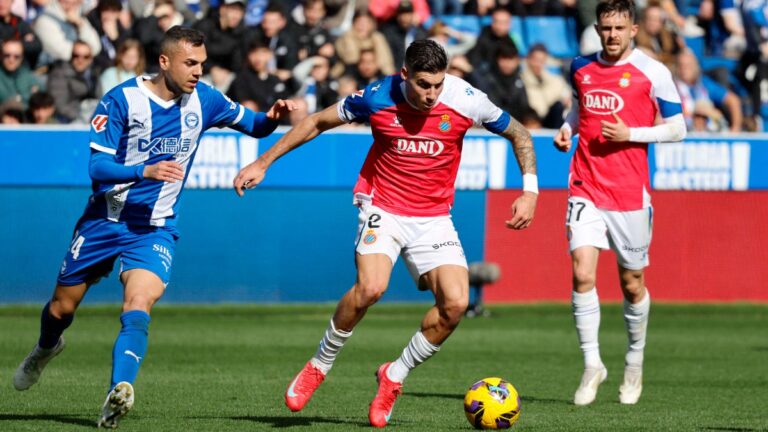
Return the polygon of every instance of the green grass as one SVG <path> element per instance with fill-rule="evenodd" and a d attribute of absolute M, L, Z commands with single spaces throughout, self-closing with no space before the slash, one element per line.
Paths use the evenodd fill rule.
<path fill-rule="evenodd" d="M 390 429 L 417 431 L 472 430 L 462 411 L 463 393 L 475 380 L 489 376 L 502 376 L 514 383 L 522 397 L 522 415 L 513 429 L 524 431 L 768 431 L 768 305 L 654 305 L 649 330 L 643 396 L 637 406 L 622 406 L 617 400 L 626 340 L 620 305 L 604 305 L 600 348 L 610 374 L 592 407 L 576 407 L 570 403 L 581 374 L 581 359 L 568 305 L 529 305 L 492 308 L 492 317 L 465 320 L 438 355 L 412 372 L 394 412 Z M 375 391 L 374 371 L 381 362 L 395 359 L 417 328 L 426 305 L 373 307 L 344 349 L 326 381 L 303 412 L 291 414 L 281 400 L 287 384 L 315 350 L 333 309 L 329 306 L 158 307 L 153 314 L 149 351 L 136 383 L 137 398 L 134 408 L 121 423 L 120 430 L 135 431 L 368 430 L 367 407 Z M 11 385 L 13 371 L 37 339 L 39 307 L 0 307 L 0 431 L 92 430 L 108 385 L 112 345 L 119 326 L 117 307 L 83 307 L 67 334 L 68 348 L 50 364 L 39 384 L 26 392 L 16 392 Z"/>

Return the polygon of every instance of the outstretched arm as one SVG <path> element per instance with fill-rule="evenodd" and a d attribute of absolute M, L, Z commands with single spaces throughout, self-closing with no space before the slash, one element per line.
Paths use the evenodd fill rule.
<path fill-rule="evenodd" d="M 333 105 L 318 113 L 313 114 L 303 120 L 284 135 L 267 151 L 256 160 L 242 169 L 232 183 L 238 196 L 243 196 L 245 191 L 254 187 L 262 181 L 269 166 L 280 157 L 314 138 L 326 130 L 341 126 L 345 122 L 338 117 L 337 105 Z"/>
<path fill-rule="evenodd" d="M 527 228 L 531 223 L 534 216 L 538 192 L 536 158 L 532 139 L 530 133 L 515 119 L 511 118 L 509 125 L 500 135 L 511 141 L 516 158 L 523 177 L 523 194 L 515 200 L 511 207 L 512 219 L 505 221 L 508 228 L 519 230 Z"/>

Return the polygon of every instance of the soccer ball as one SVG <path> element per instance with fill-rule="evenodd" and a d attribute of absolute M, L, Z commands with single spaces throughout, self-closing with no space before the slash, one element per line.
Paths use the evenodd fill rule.
<path fill-rule="evenodd" d="M 521 408 L 519 394 L 512 384 L 498 377 L 491 377 L 479 381 L 473 384 L 466 393 L 464 400 L 464 410 L 469 422 L 477 429 L 508 429 L 518 420 Z"/>

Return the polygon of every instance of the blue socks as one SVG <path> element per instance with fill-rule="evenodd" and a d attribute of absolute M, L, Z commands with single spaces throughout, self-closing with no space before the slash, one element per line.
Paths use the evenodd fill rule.
<path fill-rule="evenodd" d="M 74 317 L 73 315 L 64 317 L 62 319 L 58 319 L 50 315 L 49 308 L 50 302 L 44 306 L 41 315 L 41 327 L 38 345 L 44 349 L 50 349 L 56 346 L 57 343 L 64 330 L 68 328 L 73 321 Z"/>
<path fill-rule="evenodd" d="M 130 383 L 134 382 L 141 364 L 144 358 L 147 348 L 148 327 L 150 320 L 150 316 L 145 311 L 134 310 L 123 313 L 120 318 L 122 325 L 121 330 L 116 340 L 113 350 L 113 364 L 110 389 L 114 388 L 117 383 L 125 381 Z"/>

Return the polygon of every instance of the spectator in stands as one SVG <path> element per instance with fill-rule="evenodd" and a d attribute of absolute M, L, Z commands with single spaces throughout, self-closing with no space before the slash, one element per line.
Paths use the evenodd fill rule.
<path fill-rule="evenodd" d="M 372 50 L 366 49 L 361 51 L 357 65 L 352 69 L 349 72 L 355 79 L 358 85 L 362 88 L 373 82 L 381 79 L 385 76 L 379 68 L 375 52 Z"/>
<path fill-rule="evenodd" d="M 465 14 L 472 15 L 482 16 L 486 16 L 493 13 L 497 6 L 496 0 L 468 0 L 465 5 Z"/>
<path fill-rule="evenodd" d="M 567 16 L 576 15 L 576 0 L 508 0 L 506 7 L 512 15 L 521 17 L 530 16 Z"/>
<path fill-rule="evenodd" d="M 99 88 L 98 75 L 92 70 L 93 60 L 93 54 L 89 44 L 78 40 L 74 42 L 69 62 L 60 62 L 54 65 L 49 73 L 48 84 L 48 90 L 55 99 L 56 115 L 63 123 L 87 123 L 95 108 L 98 95 L 102 93 Z"/>
<path fill-rule="evenodd" d="M 323 27 L 323 21 L 326 13 L 326 9 L 323 0 L 307 0 L 301 9 L 301 20 L 293 22 L 299 45 L 299 59 L 302 60 L 315 56 L 320 55 L 330 58 L 335 56 L 335 49 L 333 45 L 333 38 L 328 30 Z"/>
<path fill-rule="evenodd" d="M 726 115 L 732 132 L 740 132 L 742 128 L 742 112 L 740 100 L 738 96 L 707 76 L 702 74 L 696 57 L 691 50 L 685 49 L 677 57 L 675 81 L 682 100 L 683 113 L 689 130 L 693 130 L 693 114 L 696 103 L 702 100 L 710 101 Z"/>
<path fill-rule="evenodd" d="M 264 13 L 269 5 L 271 0 L 248 0 L 246 6 L 246 10 L 244 19 L 246 26 L 251 27 L 255 27 L 262 23 Z"/>
<path fill-rule="evenodd" d="M 415 40 L 423 39 L 427 38 L 427 33 L 416 21 L 413 3 L 408 0 L 403 0 L 397 8 L 395 17 L 383 23 L 381 27 L 381 32 L 385 37 L 392 53 L 395 70 L 402 67 L 405 54 L 405 49 Z"/>
<path fill-rule="evenodd" d="M 245 26 L 243 21 L 245 10 L 246 0 L 223 0 L 216 14 L 212 14 L 194 24 L 194 28 L 200 30 L 205 36 L 205 43 L 207 50 L 208 58 L 204 66 L 205 78 L 212 83 L 214 87 L 225 93 L 235 78 L 235 73 L 241 69 L 247 52 L 247 41 L 253 39 L 252 30 Z"/>
<path fill-rule="evenodd" d="M 445 15 L 459 15 L 463 13 L 464 1 L 460 0 L 428 0 L 429 9 L 432 16 L 439 19 L 441 17 Z"/>
<path fill-rule="evenodd" d="M 640 13 L 638 31 L 635 40 L 636 47 L 641 49 L 651 57 L 659 60 L 672 70 L 676 56 L 685 46 L 684 40 L 673 31 L 665 20 L 665 16 L 660 4 L 658 1 L 650 1 L 644 10 Z"/>
<path fill-rule="evenodd" d="M 525 91 L 525 85 L 520 75 L 520 57 L 514 45 L 502 44 L 496 52 L 495 62 L 479 84 L 481 90 L 485 91 L 492 102 L 516 119 L 522 118 L 523 114 L 529 109 L 528 97 Z"/>
<path fill-rule="evenodd" d="M 746 47 L 745 32 L 740 13 L 733 0 L 701 0 L 697 16 L 699 26 L 705 30 L 705 35 L 709 49 L 708 55 L 723 56 L 736 59 L 740 57 Z"/>
<path fill-rule="evenodd" d="M 329 30 L 334 37 L 338 37 L 351 29 L 354 16 L 361 13 L 368 13 L 368 0 L 323 0 L 326 7 L 325 28 Z"/>
<path fill-rule="evenodd" d="M 372 50 L 375 54 L 376 61 L 379 69 L 383 74 L 387 75 L 395 73 L 395 68 L 391 50 L 385 38 L 380 32 L 376 31 L 376 23 L 371 15 L 365 12 L 359 13 L 354 17 L 352 29 L 343 34 L 335 43 L 337 54 L 341 60 L 348 68 L 357 65 L 360 59 L 362 50 Z"/>
<path fill-rule="evenodd" d="M 299 46 L 296 36 L 291 33 L 287 26 L 287 18 L 282 6 L 276 3 L 271 3 L 264 12 L 261 23 L 256 32 L 254 39 L 260 43 L 269 47 L 274 54 L 270 68 L 271 72 L 278 76 L 283 81 L 289 81 L 291 77 L 291 70 L 297 65 L 299 60 L 298 56 Z"/>
<path fill-rule="evenodd" d="M 482 29 L 475 46 L 467 55 L 470 62 L 476 68 L 483 70 L 488 69 L 494 61 L 496 50 L 502 46 L 512 46 L 516 52 L 517 48 L 510 35 L 511 27 L 511 15 L 505 8 L 497 8 L 492 13 L 491 24 Z"/>
<path fill-rule="evenodd" d="M 330 75 L 330 62 L 328 58 L 321 56 L 316 56 L 305 60 L 298 65 L 293 71 L 293 78 L 298 88 L 296 96 L 304 99 L 307 104 L 307 110 L 309 114 L 316 112 L 336 103 L 339 100 L 337 91 L 339 83 L 332 79 Z"/>
<path fill-rule="evenodd" d="M 338 80 L 338 99 L 340 100 L 351 94 L 356 92 L 359 86 L 356 80 L 353 76 L 347 74 L 342 76 Z"/>
<path fill-rule="evenodd" d="M 166 31 L 176 25 L 181 25 L 184 19 L 182 15 L 177 11 L 173 0 L 155 0 L 152 14 L 146 17 L 137 20 L 134 24 L 132 30 L 132 37 L 140 42 L 143 48 L 147 61 L 147 72 L 152 73 L 157 73 L 159 69 L 157 60 L 160 55 L 160 43 Z"/>
<path fill-rule="evenodd" d="M 475 79 L 474 69 L 465 56 L 461 55 L 456 55 L 449 59 L 449 64 L 446 73 L 456 76 L 463 79 L 476 87 L 481 88 L 478 84 L 480 82 L 485 82 L 485 80 L 479 80 Z"/>
<path fill-rule="evenodd" d="M 441 45 L 446 52 L 449 60 L 455 56 L 459 55 L 463 56 L 474 47 L 477 41 L 477 37 L 473 34 L 456 30 L 447 25 L 440 20 L 436 20 L 433 25 L 429 30 L 428 37 Z"/>
<path fill-rule="evenodd" d="M 8 125 L 18 125 L 22 123 L 24 119 L 24 106 L 20 102 L 14 101 L 9 101 L 0 105 L 0 123 Z"/>
<path fill-rule="evenodd" d="M 747 44 L 746 49 L 739 63 L 738 75 L 749 95 L 750 102 L 748 106 L 753 122 L 762 123 L 762 130 L 768 131 L 768 92 L 764 91 L 768 88 L 768 32 L 764 29 L 768 28 L 768 9 L 765 1 L 761 2 L 742 2 L 741 9 Z"/>
<path fill-rule="evenodd" d="M 147 18 L 154 15 L 158 5 L 158 0 L 127 0 L 128 8 L 130 12 L 136 19 Z M 187 22 L 195 22 L 198 18 L 196 13 L 189 8 L 186 0 L 171 0 L 172 5 L 175 12 L 179 13 L 178 23 Z M 197 7 L 198 11 L 207 11 L 210 2 L 207 0 L 201 0 Z M 214 0 L 218 6 L 221 0 Z"/>
<path fill-rule="evenodd" d="M 97 32 L 81 12 L 82 0 L 52 0 L 33 24 L 34 30 L 42 43 L 43 51 L 40 58 L 41 63 L 47 65 L 59 60 L 69 61 L 73 51 L 74 41 L 79 40 L 87 44 L 90 48 L 92 55 L 97 54 L 101 51 L 101 43 Z"/>
<path fill-rule="evenodd" d="M 11 6 L 13 0 L 0 0 L 0 41 L 11 39 L 17 39 L 23 42 L 24 58 L 26 65 L 32 68 L 36 67 L 38 57 L 42 49 L 42 46 L 39 40 L 28 23 L 23 20 L 20 16 L 13 14 Z"/>
<path fill-rule="evenodd" d="M 481 83 L 481 90 L 485 91 L 491 101 L 517 119 L 522 118 L 523 114 L 530 108 L 524 84 L 521 77 L 519 53 L 513 44 L 501 44 L 494 56 L 495 60 L 484 83 Z"/>
<path fill-rule="evenodd" d="M 130 30 L 124 26 L 120 19 L 123 8 L 122 0 L 99 0 L 97 7 L 87 14 L 87 18 L 92 26 L 99 35 L 102 49 L 94 59 L 94 65 L 99 70 L 103 70 L 114 65 L 117 49 L 130 35 Z"/>
<path fill-rule="evenodd" d="M 60 123 L 55 119 L 55 102 L 52 96 L 46 92 L 36 92 L 31 95 L 27 111 L 27 122 L 39 125 L 52 124 L 56 124 Z"/>
<path fill-rule="evenodd" d="M 537 130 L 541 129 L 545 127 L 542 123 L 542 119 L 534 109 L 530 107 L 522 113 L 522 116 L 519 120 L 522 125 L 528 130 Z"/>
<path fill-rule="evenodd" d="M 142 48 L 139 42 L 134 39 L 127 39 L 118 48 L 115 60 L 115 64 L 102 72 L 99 78 L 100 84 L 100 88 L 102 92 L 101 96 L 117 85 L 129 79 L 134 78 L 144 73 L 146 62 Z"/>
<path fill-rule="evenodd" d="M 723 117 L 722 113 L 713 105 L 712 101 L 706 99 L 702 99 L 695 102 L 692 117 L 692 123 L 690 127 L 690 131 L 701 132 L 722 132 L 728 129 L 726 120 Z"/>
<path fill-rule="evenodd" d="M 399 13 L 398 9 L 404 4 L 410 4 L 410 9 L 414 14 L 411 18 L 415 20 L 415 25 L 422 26 L 430 17 L 430 12 L 427 0 L 374 0 L 368 2 L 368 9 L 370 13 L 380 24 L 392 20 Z"/>
<path fill-rule="evenodd" d="M 276 100 L 287 97 L 288 93 L 286 85 L 280 78 L 270 72 L 270 65 L 273 58 L 273 54 L 269 47 L 254 40 L 248 49 L 247 64 L 237 75 L 226 95 L 237 101 L 242 105 L 255 111 L 261 111 L 273 105 Z"/>
<path fill-rule="evenodd" d="M 558 129 L 562 125 L 565 111 L 570 107 L 572 91 L 562 76 L 549 72 L 546 67 L 549 60 L 549 54 L 544 44 L 535 44 L 529 48 L 525 63 L 521 73 L 521 78 L 525 86 L 528 103 L 538 116 L 539 121 L 544 128 Z"/>
<path fill-rule="evenodd" d="M 23 63 L 24 55 L 22 41 L 11 39 L 2 42 L 2 67 L 0 67 L 0 103 L 12 101 L 27 105 L 30 95 L 39 89 L 40 83 L 38 79 L 30 69 Z"/>

